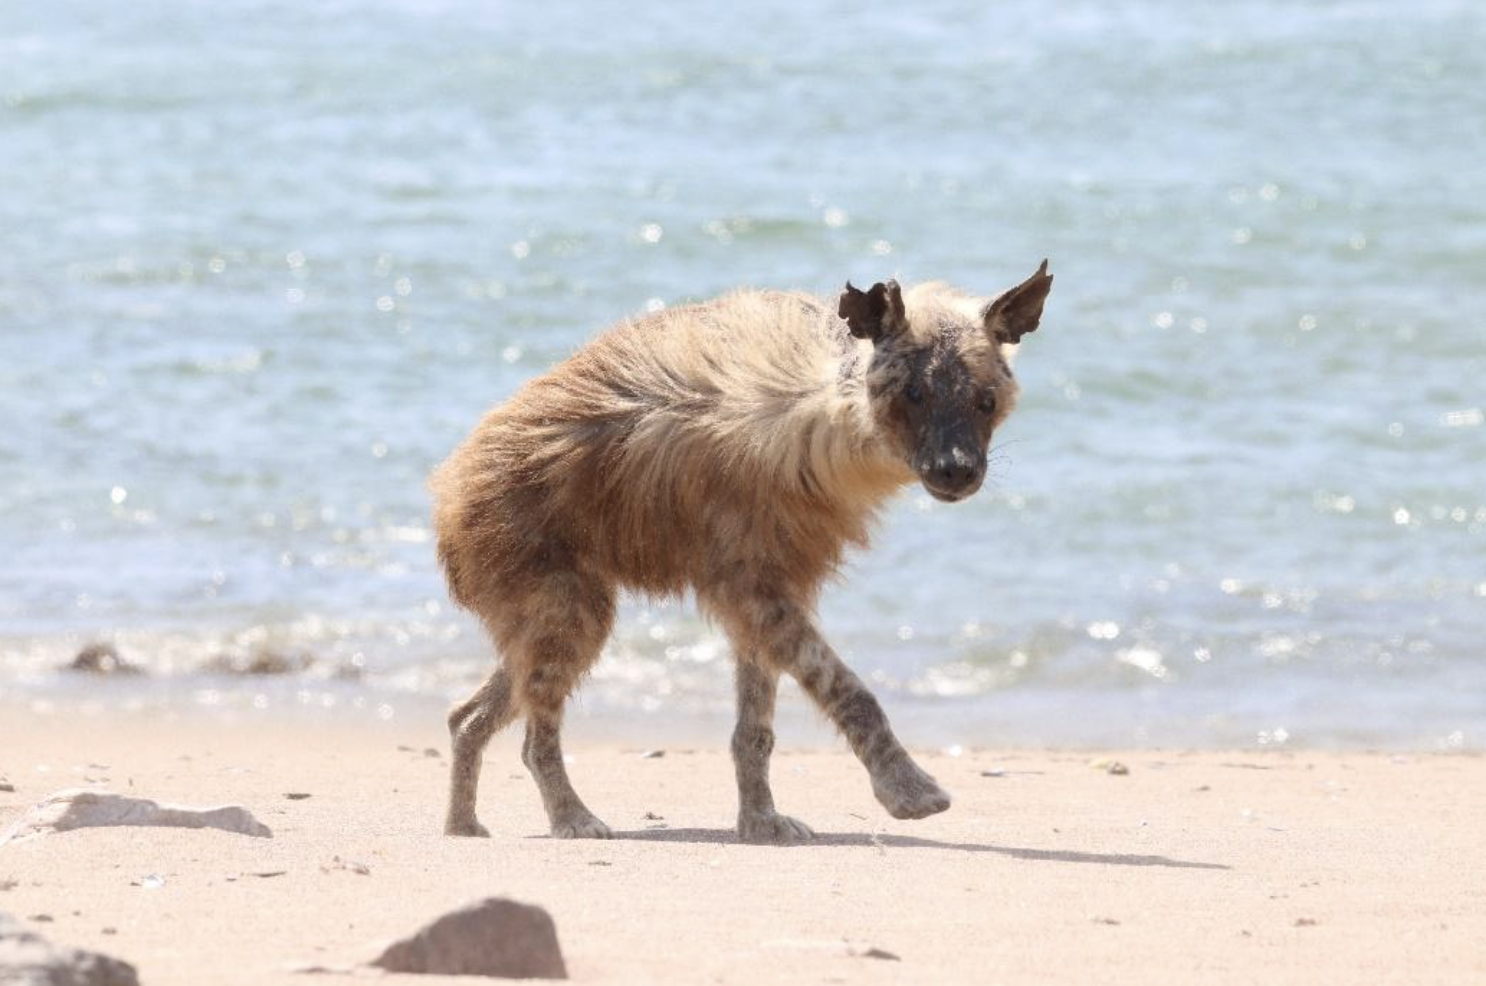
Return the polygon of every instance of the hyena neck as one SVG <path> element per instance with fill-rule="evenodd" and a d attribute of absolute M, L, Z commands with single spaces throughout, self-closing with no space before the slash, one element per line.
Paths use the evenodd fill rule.
<path fill-rule="evenodd" d="M 871 351 L 848 336 L 844 339 L 832 373 L 814 404 L 820 417 L 820 428 L 811 430 L 828 437 L 816 443 L 821 447 L 813 458 L 830 464 L 830 491 L 843 500 L 859 503 L 870 509 L 915 479 L 912 472 L 886 442 L 876 424 L 869 404 L 866 377 Z"/>

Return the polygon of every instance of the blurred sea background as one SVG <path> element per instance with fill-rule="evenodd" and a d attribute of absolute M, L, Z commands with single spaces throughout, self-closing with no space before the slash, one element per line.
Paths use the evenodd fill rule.
<path fill-rule="evenodd" d="M 1021 348 L 1022 406 L 1002 431 L 988 488 L 956 507 L 907 490 L 821 607 L 827 635 L 878 690 L 909 743 L 1484 748 L 1486 730 L 1486 8 L 1467 2 L 1122 2 L 682 5 L 376 0 L 84 3 L 6 4 L 0 60 L 0 705 L 102 713 L 420 716 L 469 691 L 493 662 L 479 627 L 449 604 L 433 558 L 424 477 L 488 408 L 619 317 L 748 285 L 805 288 L 833 298 L 844 281 L 945 279 L 986 294 L 1016 283 L 1048 256 L 1058 279 L 1041 330 Z M 687 603 L 632 600 L 572 715 L 639 735 L 728 735 L 731 675 L 726 646 Z M 103 678 L 57 670 L 99 640 L 146 673 Z M 797 693 L 782 703 L 796 729 L 818 729 Z"/>

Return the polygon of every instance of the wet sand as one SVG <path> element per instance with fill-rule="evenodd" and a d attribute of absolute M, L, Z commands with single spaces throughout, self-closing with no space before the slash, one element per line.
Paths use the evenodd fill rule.
<path fill-rule="evenodd" d="M 0 847 L 0 910 L 31 921 L 50 940 L 99 950 L 135 963 L 145 986 L 345 982 L 343 975 L 294 973 L 297 965 L 347 966 L 374 956 L 380 945 L 469 898 L 501 894 L 545 906 L 555 919 L 572 980 L 597 983 L 1346 983 L 1482 983 L 1486 978 L 1486 757 L 1289 752 L 925 751 L 922 761 L 957 798 L 950 812 L 921 822 L 894 822 L 877 807 L 862 771 L 842 747 L 779 751 L 773 768 L 777 801 L 821 833 L 815 844 L 790 849 L 736 845 L 729 830 L 734 806 L 730 760 L 721 746 L 642 758 L 638 750 L 584 743 L 572 749 L 574 785 L 621 837 L 609 842 L 550 841 L 534 787 L 520 765 L 514 733 L 496 740 L 487 759 L 480 809 L 491 840 L 446 839 L 439 834 L 447 757 L 438 719 L 370 725 L 90 717 L 75 725 L 6 709 L 0 734 L 0 825 L 60 787 L 90 786 L 194 805 L 244 804 L 275 832 L 267 841 L 211 831 L 96 828 Z M 1129 767 L 1123 776 L 1089 764 L 1105 757 Z M 429 983 L 429 977 L 391 977 L 390 982 Z"/>

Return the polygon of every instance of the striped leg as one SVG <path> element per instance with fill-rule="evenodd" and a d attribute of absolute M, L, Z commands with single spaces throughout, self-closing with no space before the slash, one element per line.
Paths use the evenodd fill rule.
<path fill-rule="evenodd" d="M 926 772 L 917 766 L 896 738 L 879 703 L 856 674 L 845 665 L 819 634 L 805 608 L 765 584 L 765 579 L 745 579 L 710 587 L 703 595 L 703 604 L 722 620 L 741 655 L 756 654 L 773 669 L 791 674 L 847 739 L 848 744 L 869 772 L 875 796 L 894 818 L 922 818 L 948 809 L 951 799 Z"/>

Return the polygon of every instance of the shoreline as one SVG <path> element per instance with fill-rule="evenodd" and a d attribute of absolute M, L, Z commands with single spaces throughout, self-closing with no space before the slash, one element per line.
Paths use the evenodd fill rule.
<path fill-rule="evenodd" d="M 552 841 L 514 731 L 497 738 L 486 760 L 479 807 L 490 841 L 440 836 L 447 758 L 440 719 L 352 725 L 56 717 L 20 713 L 0 720 L 0 778 L 16 788 L 0 794 L 0 829 L 52 791 L 80 785 L 190 805 L 244 804 L 275 831 L 271 840 L 177 829 L 84 829 L 0 848 L 0 907 L 53 940 L 134 962 L 144 984 L 335 983 L 342 977 L 290 972 L 295 966 L 341 967 L 371 958 L 381 944 L 474 897 L 505 894 L 550 910 L 574 980 L 592 982 L 983 982 L 990 972 L 1001 982 L 1479 982 L 1486 974 L 1486 851 L 1476 834 L 1486 809 L 1486 758 L 1472 754 L 1397 755 L 1303 751 L 924 751 L 915 755 L 956 797 L 949 812 L 918 822 L 894 822 L 873 801 L 864 771 L 840 746 L 780 749 L 772 767 L 778 805 L 816 828 L 815 843 L 789 848 L 738 845 L 730 830 L 736 800 L 725 745 L 671 746 L 650 759 L 629 745 L 573 741 L 570 770 L 580 794 L 621 836 L 613 841 Z M 1090 765 L 1093 759 L 1121 760 L 1127 775 Z M 900 961 L 864 957 L 874 947 Z"/>
<path fill-rule="evenodd" d="M 1096 688 L 1040 691 L 1014 690 L 967 698 L 925 699 L 871 683 L 902 742 L 925 749 L 1266 751 L 1419 754 L 1486 754 L 1485 738 L 1461 717 L 1432 717 L 1405 702 L 1294 715 L 1235 699 L 1226 718 L 1206 712 L 1207 699 L 1171 694 L 1153 702 L 1152 696 Z M 260 729 L 430 728 L 446 744 L 442 720 L 449 709 L 472 692 L 477 681 L 442 693 L 288 674 L 148 675 L 93 675 L 57 670 L 44 677 L 0 684 L 0 721 L 12 716 L 82 720 L 102 724 L 164 720 L 210 728 L 227 723 Z M 564 735 L 581 744 L 724 746 L 734 725 L 733 695 L 670 693 L 658 696 L 620 680 L 585 681 L 568 705 Z M 837 742 L 836 733 L 792 681 L 782 679 L 776 726 L 780 746 L 827 747 Z M 1386 730 L 1358 728 L 1359 721 L 1392 723 Z"/>

